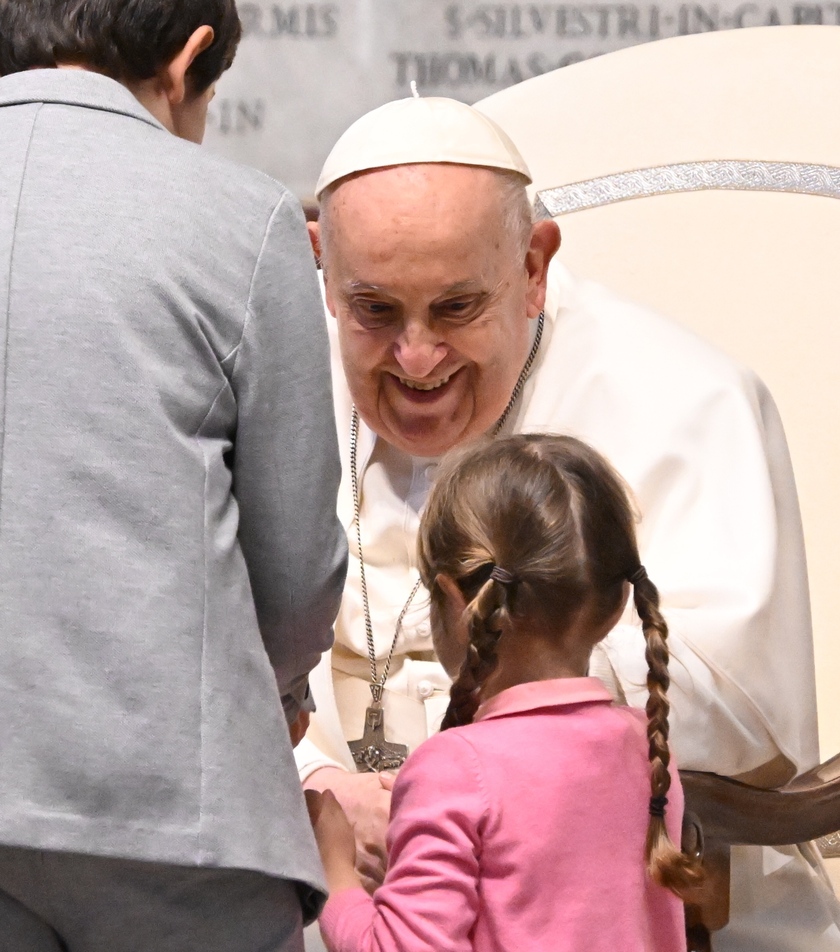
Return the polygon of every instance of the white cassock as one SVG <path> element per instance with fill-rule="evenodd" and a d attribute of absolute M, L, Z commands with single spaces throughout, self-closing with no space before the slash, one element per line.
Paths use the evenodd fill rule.
<path fill-rule="evenodd" d="M 781 422 L 769 392 L 755 375 L 683 328 L 551 265 L 544 336 L 531 374 L 504 432 L 547 431 L 574 435 L 590 443 L 609 459 L 633 489 L 640 513 L 639 540 L 643 563 L 659 589 L 670 630 L 673 747 L 680 767 L 769 780 L 775 771 L 802 772 L 818 762 L 814 666 L 804 548 L 794 480 Z M 840 905 L 800 850 L 739 847 L 733 851 L 731 925 L 714 936 L 716 952 L 820 952 L 840 949 Z M 364 556 L 379 669 L 388 653 L 398 615 L 417 578 L 415 543 L 419 514 L 434 474 L 435 460 L 408 457 L 379 439 L 361 423 L 358 453 Z M 350 401 L 339 358 L 334 322 L 330 318 L 336 411 L 344 472 L 338 507 L 350 540 L 351 563 L 333 651 L 312 676 L 317 712 L 308 736 L 297 751 L 302 777 L 325 765 L 353 768 L 346 741 L 362 737 L 370 681 L 349 475 Z M 386 738 L 413 748 L 436 729 L 447 703 L 448 680 L 431 652 L 427 595 L 421 588 L 405 618 L 384 697 Z M 596 652 L 590 672 L 602 677 L 617 697 L 642 708 L 646 702 L 644 640 L 630 609 Z"/>

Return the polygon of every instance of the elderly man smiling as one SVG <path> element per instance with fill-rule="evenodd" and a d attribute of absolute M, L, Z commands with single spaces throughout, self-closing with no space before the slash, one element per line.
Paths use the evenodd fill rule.
<path fill-rule="evenodd" d="M 735 776 L 758 784 L 778 785 L 817 761 L 813 660 L 800 521 L 786 444 L 774 402 L 761 382 L 692 334 L 587 282 L 577 281 L 554 261 L 561 237 L 554 221 L 533 222 L 525 193 L 529 170 L 509 138 L 477 110 L 450 100 L 429 98 L 394 102 L 361 118 L 335 145 L 320 178 L 321 222 L 310 233 L 323 266 L 326 302 L 331 315 L 336 412 L 345 473 L 339 505 L 351 546 L 351 566 L 331 658 L 321 666 L 313 684 L 319 711 L 297 757 L 305 786 L 333 789 L 356 825 L 360 867 L 375 883 L 384 852 L 382 843 L 392 781 L 386 772 L 437 727 L 449 685 L 431 650 L 426 593 L 420 591 L 414 548 L 418 520 L 440 453 L 487 434 L 548 430 L 577 435 L 604 452 L 628 481 L 639 503 L 642 556 L 660 588 L 672 636 L 673 743 L 681 766 Z M 721 950 L 824 950 L 840 948 L 836 901 L 800 851 L 738 849 L 734 858 L 732 922 L 716 941 Z M 591 668 L 622 702 L 644 703 L 644 642 L 635 619 L 628 613 L 593 658 Z"/>

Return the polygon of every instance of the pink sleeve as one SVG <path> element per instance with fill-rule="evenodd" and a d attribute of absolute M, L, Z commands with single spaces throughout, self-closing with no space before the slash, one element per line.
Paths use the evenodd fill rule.
<path fill-rule="evenodd" d="M 329 899 L 321 917 L 321 929 L 330 952 L 470 952 L 472 931 L 478 907 L 478 870 L 482 829 L 488 818 L 488 802 L 476 755 L 469 743 L 451 731 L 433 737 L 414 752 L 403 767 L 395 784 L 388 836 L 389 866 L 385 881 L 372 898 L 361 890 L 346 890 Z"/>

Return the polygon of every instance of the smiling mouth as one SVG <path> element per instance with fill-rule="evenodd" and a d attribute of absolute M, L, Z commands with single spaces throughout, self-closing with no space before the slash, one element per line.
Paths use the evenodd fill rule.
<path fill-rule="evenodd" d="M 446 377 L 434 382 L 423 382 L 413 381 L 400 377 L 397 378 L 402 385 L 410 389 L 424 392 L 436 390 L 448 383 L 452 375 Z"/>

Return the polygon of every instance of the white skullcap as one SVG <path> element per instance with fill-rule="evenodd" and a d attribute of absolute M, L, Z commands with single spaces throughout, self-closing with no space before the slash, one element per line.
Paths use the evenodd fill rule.
<path fill-rule="evenodd" d="M 532 179 L 527 165 L 509 136 L 492 120 L 474 108 L 453 99 L 436 97 L 412 97 L 388 103 L 364 115 L 349 127 L 339 139 L 327 158 L 315 189 L 317 200 L 328 186 L 353 173 L 399 165 L 427 163 L 447 163 L 479 166 L 519 173 L 530 183 Z"/>

